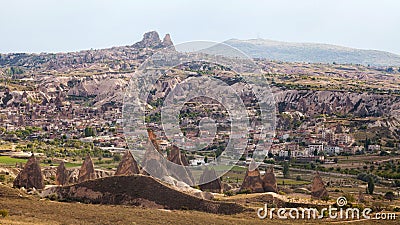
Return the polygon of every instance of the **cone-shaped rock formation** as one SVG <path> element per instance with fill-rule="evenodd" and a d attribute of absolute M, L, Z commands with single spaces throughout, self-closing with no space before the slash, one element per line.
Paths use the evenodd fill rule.
<path fill-rule="evenodd" d="M 62 161 L 58 167 L 57 166 L 56 175 L 56 181 L 55 179 L 56 185 L 60 185 L 62 186 L 68 184 L 69 174 L 67 170 L 63 161 Z"/>
<path fill-rule="evenodd" d="M 278 193 L 277 183 L 276 178 L 275 176 L 273 167 L 268 167 L 270 168 L 267 168 L 263 177 L 264 189 L 265 192 L 273 192 Z"/>
<path fill-rule="evenodd" d="M 318 172 L 317 172 L 314 177 L 313 181 L 311 185 L 311 194 L 312 198 L 315 198 L 320 199 L 325 197 L 329 197 L 328 192 L 325 187 L 324 183 Z"/>
<path fill-rule="evenodd" d="M 96 176 L 93 163 L 91 158 L 89 154 L 88 154 L 85 159 L 79 171 L 78 182 L 82 182 L 96 178 Z"/>
<path fill-rule="evenodd" d="M 13 186 L 19 188 L 23 187 L 28 189 L 29 188 L 43 189 L 44 187 L 44 181 L 42 173 L 40 166 L 39 161 L 37 161 L 33 153 L 31 157 L 30 157 L 22 171 L 18 174 L 13 183 Z"/>
<path fill-rule="evenodd" d="M 127 150 L 124 155 L 119 165 L 115 174 L 116 175 L 123 175 L 128 176 L 141 173 L 140 172 L 138 165 L 132 154 L 129 150 Z"/>
<path fill-rule="evenodd" d="M 200 177 L 199 182 L 202 185 L 199 185 L 199 186 L 202 191 L 208 191 L 216 193 L 222 193 L 223 189 L 222 186 L 221 181 L 217 176 L 215 171 L 213 168 L 209 169 L 208 170 L 207 166 L 203 173 Z"/>

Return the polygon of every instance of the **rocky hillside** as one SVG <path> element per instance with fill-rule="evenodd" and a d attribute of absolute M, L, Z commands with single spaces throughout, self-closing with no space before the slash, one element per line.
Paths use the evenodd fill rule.
<path fill-rule="evenodd" d="M 242 206 L 232 203 L 210 201 L 198 198 L 191 195 L 180 192 L 158 181 L 151 177 L 142 175 L 135 175 L 133 176 L 119 176 L 109 177 L 88 181 L 70 186 L 60 187 L 56 187 L 53 191 L 60 199 L 72 201 L 78 201 L 87 203 L 100 204 L 127 205 L 143 206 L 153 208 L 176 210 L 181 210 L 181 209 L 201 211 L 210 213 L 225 214 L 234 214 L 246 211 Z"/>
<path fill-rule="evenodd" d="M 283 42 L 261 39 L 242 40 L 232 39 L 225 42 L 226 43 L 241 50 L 252 57 L 259 58 L 266 58 L 272 60 L 287 62 L 298 62 L 321 63 L 325 63 L 352 64 L 372 65 L 381 66 L 400 66 L 400 55 L 382 51 L 357 49 L 325 44 L 305 43 L 295 43 Z"/>

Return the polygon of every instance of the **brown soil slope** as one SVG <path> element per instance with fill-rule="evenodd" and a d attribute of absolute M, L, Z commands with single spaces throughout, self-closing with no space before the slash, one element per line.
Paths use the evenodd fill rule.
<path fill-rule="evenodd" d="M 148 176 L 140 175 L 135 175 L 131 176 L 119 176 L 109 177 L 88 181 L 74 185 L 56 188 L 56 192 L 60 199 L 71 201 L 76 201 L 88 203 L 101 204 L 126 205 L 143 206 L 153 208 L 196 210 L 210 213 L 225 214 L 234 214 L 244 212 L 245 208 L 237 204 L 231 203 L 210 201 L 201 199 L 194 196 L 183 193 L 171 188 Z"/>

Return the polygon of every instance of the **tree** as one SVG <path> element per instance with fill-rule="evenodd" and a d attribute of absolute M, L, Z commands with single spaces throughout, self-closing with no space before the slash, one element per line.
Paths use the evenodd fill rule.
<path fill-rule="evenodd" d="M 86 127 L 84 131 L 85 137 L 88 137 L 95 136 L 95 130 L 91 127 Z"/>
<path fill-rule="evenodd" d="M 387 192 L 386 192 L 384 197 L 389 200 L 391 201 L 394 200 L 395 197 L 393 192 L 391 191 Z"/>
<path fill-rule="evenodd" d="M 284 162 L 283 167 L 283 172 L 284 178 L 288 178 L 289 176 L 289 163 L 288 162 Z"/>
<path fill-rule="evenodd" d="M 369 178 L 368 184 L 367 187 L 368 194 L 372 195 L 374 191 L 375 186 L 374 181 L 374 179 L 373 178 Z"/>
<path fill-rule="evenodd" d="M 117 153 L 113 155 L 113 160 L 114 162 L 118 162 L 121 161 L 122 158 L 120 154 Z"/>

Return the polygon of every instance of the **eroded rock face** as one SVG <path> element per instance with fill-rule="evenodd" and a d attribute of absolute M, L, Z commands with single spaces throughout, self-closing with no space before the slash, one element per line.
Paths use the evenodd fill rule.
<path fill-rule="evenodd" d="M 81 182 L 93 179 L 96 179 L 96 176 L 93 163 L 91 158 L 89 154 L 88 154 L 85 159 L 79 171 L 78 182 Z"/>
<path fill-rule="evenodd" d="M 320 199 L 325 197 L 329 197 L 328 192 L 325 187 L 324 183 L 318 172 L 317 172 L 314 177 L 311 188 L 311 194 L 312 198 L 315 198 Z"/>
<path fill-rule="evenodd" d="M 263 177 L 263 182 L 264 186 L 263 187 L 265 192 L 273 192 L 278 193 L 277 183 L 276 178 L 275 176 L 273 167 L 268 167 L 270 168 L 267 168 Z"/>
<path fill-rule="evenodd" d="M 217 176 L 215 171 L 213 168 L 209 169 L 206 166 L 206 168 L 201 176 L 200 175 L 199 183 L 203 183 L 200 185 L 199 186 L 202 191 L 208 191 L 216 193 L 222 193 L 223 189 L 221 182 L 221 181 Z"/>
<path fill-rule="evenodd" d="M 119 165 L 115 174 L 116 175 L 118 176 L 123 175 L 128 176 L 141 173 L 140 172 L 138 165 L 132 154 L 129 150 L 127 150 L 124 155 Z"/>
<path fill-rule="evenodd" d="M 180 210 L 183 208 L 211 213 L 226 214 L 234 214 L 243 212 L 245 208 L 235 203 L 221 202 L 204 200 L 205 196 L 210 194 L 200 192 L 191 194 L 184 193 L 168 186 L 151 177 L 142 175 L 135 175 L 131 176 L 115 176 L 92 180 L 69 186 L 58 187 L 53 187 L 45 193 L 44 197 L 55 193 L 61 199 L 71 201 L 76 201 L 95 204 L 130 205 L 151 208 L 160 208 L 172 210 Z M 201 195 L 203 199 L 193 196 L 195 195 Z M 182 182 L 178 185 L 185 186 Z"/>
<path fill-rule="evenodd" d="M 160 148 L 158 143 L 157 141 L 157 137 L 155 133 L 151 130 L 148 130 L 148 133 L 149 139 L 151 143 L 158 152 L 160 152 Z"/>
<path fill-rule="evenodd" d="M 68 176 L 69 174 L 67 170 L 63 161 L 62 161 L 58 167 L 57 166 L 56 175 L 56 180 L 55 178 L 56 185 L 60 185 L 62 186 L 68 184 Z"/>
<path fill-rule="evenodd" d="M 140 48 L 161 48 L 166 47 L 173 46 L 173 44 L 172 42 L 169 34 L 166 34 L 162 42 L 161 40 L 158 33 L 155 31 L 151 31 L 149 32 L 148 32 L 143 35 L 143 39 L 141 41 L 134 44 L 133 47 Z"/>
<path fill-rule="evenodd" d="M 168 160 L 176 165 L 168 165 L 169 173 L 170 171 L 171 175 L 177 178 L 190 185 L 194 185 L 194 180 L 193 176 L 191 172 L 187 167 L 189 164 L 187 159 L 185 155 L 181 153 L 179 148 L 173 145 L 171 149 L 170 147 L 170 153 L 168 156 Z M 184 167 L 180 167 L 176 166 L 177 165 L 182 166 Z"/>
<path fill-rule="evenodd" d="M 160 178 L 168 175 L 167 168 L 165 164 L 165 161 L 162 160 L 162 157 L 158 143 L 156 139 L 156 136 L 152 130 L 148 130 L 149 142 L 144 157 L 142 164 L 142 169 L 143 169 L 141 173 L 145 175 L 151 174 L 153 176 Z"/>
<path fill-rule="evenodd" d="M 24 169 L 18 174 L 13 183 L 13 186 L 19 188 L 23 187 L 28 189 L 30 188 L 43 189 L 44 187 L 44 181 L 40 166 L 39 161 L 38 162 L 33 154 L 25 165 Z"/>
<path fill-rule="evenodd" d="M 249 166 L 249 168 L 255 168 L 254 170 L 250 170 L 248 169 L 246 172 L 246 174 L 241 187 L 240 190 L 241 191 L 248 190 L 252 192 L 253 193 L 260 193 L 264 192 L 264 186 L 263 181 L 261 178 L 260 173 L 258 169 L 255 165 L 254 160 Z"/>
<path fill-rule="evenodd" d="M 166 34 L 163 40 L 162 44 L 164 47 L 168 47 L 173 46 L 173 43 L 171 39 L 170 34 Z"/>

